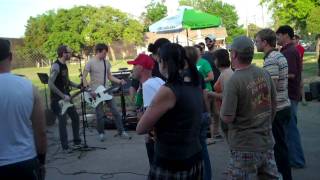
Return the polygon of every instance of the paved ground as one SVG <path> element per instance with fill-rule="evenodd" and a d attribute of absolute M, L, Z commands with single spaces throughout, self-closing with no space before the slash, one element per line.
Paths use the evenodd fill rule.
<path fill-rule="evenodd" d="M 62 153 L 59 144 L 57 131 L 57 127 L 53 126 L 48 129 L 49 145 L 49 151 L 47 159 L 47 180 L 97 180 L 101 179 L 124 180 L 137 180 L 146 179 L 145 175 L 148 173 L 148 165 L 145 147 L 144 146 L 144 137 L 136 135 L 135 132 L 128 132 L 134 137 L 130 140 L 126 140 L 113 137 L 116 131 L 107 131 L 107 137 L 105 142 L 98 142 L 96 131 L 92 129 L 87 130 L 88 146 L 99 146 L 107 149 L 103 150 L 99 149 L 86 152 L 75 151 L 69 154 Z M 307 167 L 304 169 L 293 169 L 293 176 L 295 180 L 320 180 L 320 174 L 318 171 L 320 167 L 320 102 L 309 102 L 307 106 L 299 106 L 298 120 L 304 149 L 307 162 Z M 227 146 L 223 141 L 208 147 L 212 164 L 214 179 L 223 179 L 222 174 L 226 167 L 229 155 Z"/>

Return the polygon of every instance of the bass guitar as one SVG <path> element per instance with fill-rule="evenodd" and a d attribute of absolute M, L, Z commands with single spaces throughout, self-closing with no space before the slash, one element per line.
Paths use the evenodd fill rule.
<path fill-rule="evenodd" d="M 69 108 L 74 106 L 74 105 L 71 100 L 77 96 L 83 91 L 81 90 L 77 92 L 70 97 L 70 100 L 66 101 L 67 100 L 62 99 L 58 102 L 61 110 L 60 113 L 60 115 L 64 115 Z"/>
<path fill-rule="evenodd" d="M 113 91 L 119 87 L 111 87 L 107 89 L 103 86 L 101 85 L 94 91 L 97 97 L 92 97 L 92 95 L 88 92 L 84 92 L 84 98 L 87 104 L 92 107 L 95 108 L 102 102 L 110 100 L 113 98 L 112 95 L 108 94 L 112 91 Z"/>

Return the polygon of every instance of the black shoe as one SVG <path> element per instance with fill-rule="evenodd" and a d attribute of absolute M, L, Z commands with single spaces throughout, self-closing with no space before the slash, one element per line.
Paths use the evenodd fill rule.
<path fill-rule="evenodd" d="M 72 149 L 68 148 L 63 148 L 62 151 L 63 154 L 68 154 L 72 153 Z"/>
<path fill-rule="evenodd" d="M 222 135 L 218 134 L 216 135 L 214 135 L 214 139 L 222 139 L 224 137 Z"/>
<path fill-rule="evenodd" d="M 81 143 L 81 139 L 77 140 L 72 141 L 74 142 L 74 145 L 80 145 Z"/>

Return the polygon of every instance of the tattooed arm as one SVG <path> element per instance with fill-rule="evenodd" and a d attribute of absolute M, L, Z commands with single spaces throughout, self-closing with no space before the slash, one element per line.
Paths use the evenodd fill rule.
<path fill-rule="evenodd" d="M 58 95 L 63 99 L 65 98 L 65 94 L 60 91 L 55 85 L 54 83 L 59 73 L 60 69 L 59 70 L 59 65 L 55 63 L 54 63 L 51 68 L 50 75 L 48 82 L 48 85 L 49 87 L 54 93 Z"/>
<path fill-rule="evenodd" d="M 80 84 L 78 84 L 74 82 L 73 82 L 70 80 L 69 79 L 70 86 L 76 88 L 80 89 Z"/>

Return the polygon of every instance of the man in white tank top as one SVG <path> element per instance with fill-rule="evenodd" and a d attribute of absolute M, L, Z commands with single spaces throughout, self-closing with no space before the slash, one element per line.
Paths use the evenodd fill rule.
<path fill-rule="evenodd" d="M 22 77 L 17 76 L 10 73 L 11 68 L 12 56 L 10 49 L 10 43 L 8 40 L 0 39 L 0 104 L 0 169 L 0 179 L 16 179 L 33 180 L 44 179 L 44 172 L 45 156 L 47 146 L 45 128 L 45 118 L 42 103 L 37 88 L 34 87 L 30 81 Z"/>
<path fill-rule="evenodd" d="M 139 80 L 140 84 L 142 84 L 143 107 L 145 109 L 151 105 L 152 100 L 159 89 L 165 82 L 160 78 L 158 77 L 152 77 L 152 70 L 154 66 L 154 62 L 151 58 L 151 57 L 145 54 L 139 54 L 137 58 L 133 61 L 129 61 L 126 63 L 134 65 L 132 75 L 134 79 Z M 154 141 L 153 136 L 150 132 L 149 134 L 146 138 L 146 147 L 150 165 L 151 165 L 153 159 L 154 149 Z"/>

